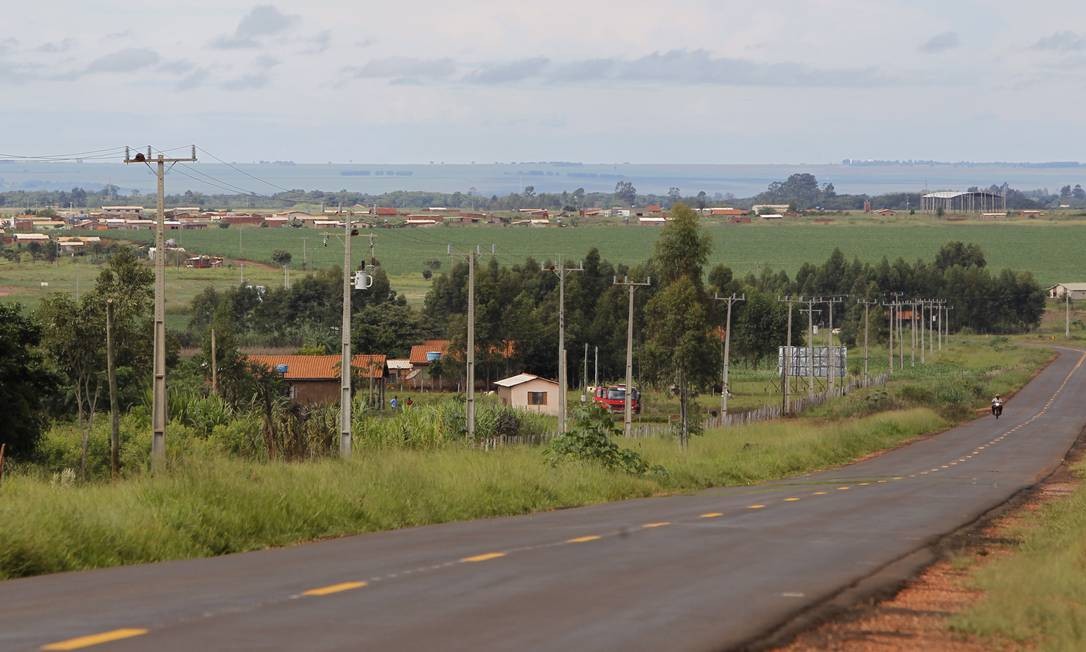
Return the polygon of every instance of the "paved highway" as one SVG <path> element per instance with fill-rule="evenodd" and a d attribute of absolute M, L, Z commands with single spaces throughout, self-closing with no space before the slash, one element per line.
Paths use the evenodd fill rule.
<path fill-rule="evenodd" d="M 1084 355 L 1064 349 L 1057 360 L 1007 404 L 1003 419 L 984 418 L 849 467 L 755 487 L 712 490 L 695 495 L 637 500 L 527 516 L 458 523 L 358 536 L 294 547 L 213 558 L 37 577 L 0 583 L 0 649 L 187 650 L 712 650 L 746 646 L 858 583 L 888 575 L 943 536 L 972 521 L 1054 470 L 1086 424 Z"/>

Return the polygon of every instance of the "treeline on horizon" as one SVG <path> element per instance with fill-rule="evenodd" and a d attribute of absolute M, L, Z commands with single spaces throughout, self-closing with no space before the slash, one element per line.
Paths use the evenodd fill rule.
<path fill-rule="evenodd" d="M 446 193 L 419 191 L 398 191 L 376 194 L 345 191 L 295 190 L 268 195 L 242 194 L 207 194 L 191 191 L 165 196 L 166 207 L 197 206 L 206 209 L 289 209 L 300 205 L 349 206 L 380 206 L 411 209 L 439 206 L 461 209 L 490 211 L 541 208 L 572 213 L 582 209 L 655 204 L 667 207 L 680 203 L 699 208 L 723 205 L 745 208 L 758 204 L 787 204 L 796 210 L 820 209 L 829 211 L 862 210 L 868 201 L 874 209 L 908 210 L 919 207 L 922 193 L 838 194 L 832 183 L 820 184 L 814 174 L 798 173 L 768 186 L 767 190 L 752 197 L 739 198 L 727 193 L 685 192 L 677 187 L 664 194 L 639 193 L 631 181 L 619 181 L 613 192 L 586 192 L 583 188 L 557 193 L 536 192 L 534 185 L 506 195 L 484 195 L 473 191 Z M 0 193 L 0 207 L 26 207 L 37 209 L 74 207 L 95 208 L 120 202 L 153 207 L 156 200 L 153 194 L 126 194 L 118 186 L 108 185 L 98 191 L 75 188 L 69 191 L 15 190 Z M 1063 186 L 1057 194 L 1045 189 L 1022 191 L 1005 184 L 985 188 L 969 187 L 970 191 L 984 190 L 1007 195 L 1007 209 L 1016 210 L 1044 209 L 1065 204 L 1075 208 L 1086 208 L 1086 191 L 1079 184 Z"/>

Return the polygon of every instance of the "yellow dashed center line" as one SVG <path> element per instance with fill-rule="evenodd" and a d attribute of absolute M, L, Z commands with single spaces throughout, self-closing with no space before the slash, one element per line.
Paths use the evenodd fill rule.
<path fill-rule="evenodd" d="M 565 543 L 583 543 L 598 540 L 602 537 L 598 535 L 589 535 L 568 539 Z"/>
<path fill-rule="evenodd" d="M 836 488 L 840 491 L 843 491 L 848 490 L 852 487 L 849 486 L 843 486 Z"/>
<path fill-rule="evenodd" d="M 657 528 L 667 526 L 672 523 L 668 521 L 662 522 L 656 522 L 643 524 L 641 527 L 645 529 Z"/>
<path fill-rule="evenodd" d="M 784 499 L 785 502 L 796 502 L 800 500 L 800 498 L 796 497 L 789 497 Z"/>
<path fill-rule="evenodd" d="M 766 506 L 763 504 L 753 504 L 748 506 L 748 509 L 754 510 L 758 509 L 762 509 Z"/>
<path fill-rule="evenodd" d="M 75 650 L 110 642 L 139 636 L 147 634 L 149 630 L 136 628 L 123 628 L 86 636 L 79 637 L 53 643 L 42 646 L 41 650 Z"/>
<path fill-rule="evenodd" d="M 708 519 L 713 518 L 717 518 L 723 516 L 723 513 L 717 512 L 711 512 L 705 513 L 700 515 L 699 518 Z"/>
<path fill-rule="evenodd" d="M 503 552 L 491 552 L 472 556 L 471 556 L 460 559 L 461 562 L 468 563 L 474 563 L 486 561 L 499 558 L 506 556 L 507 553 Z"/>
<path fill-rule="evenodd" d="M 812 493 L 812 495 L 816 495 L 817 496 L 822 495 L 826 495 L 829 493 L 826 491 L 817 491 Z"/>
<path fill-rule="evenodd" d="M 367 582 L 363 581 L 350 581 L 311 589 L 303 592 L 301 595 L 315 597 L 324 596 L 360 588 L 367 586 Z"/>

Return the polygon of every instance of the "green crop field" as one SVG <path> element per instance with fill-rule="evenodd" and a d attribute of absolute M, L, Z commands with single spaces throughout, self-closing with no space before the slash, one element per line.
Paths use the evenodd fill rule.
<path fill-rule="evenodd" d="M 984 249 L 991 267 L 1031 271 L 1042 284 L 1078 279 L 1081 275 L 1082 251 L 1086 251 L 1086 224 L 1079 222 L 949 223 L 914 220 L 882 223 L 868 220 L 825 224 L 770 223 L 735 225 L 714 224 L 707 227 L 714 240 L 711 264 L 724 263 L 739 275 L 769 267 L 793 273 L 805 262 L 822 263 L 837 246 L 849 257 L 875 263 L 882 258 L 931 259 L 943 243 L 954 240 L 977 243 Z M 419 280 L 408 288 L 409 295 L 426 290 L 421 275 L 426 260 L 436 259 L 448 266 L 447 245 L 460 252 L 479 244 L 487 255 L 494 244 L 501 263 L 519 262 L 529 255 L 541 260 L 559 254 L 575 258 L 597 246 L 604 258 L 616 263 L 634 264 L 649 258 L 660 227 L 611 225 L 593 225 L 562 228 L 539 228 L 492 226 L 374 229 L 377 258 L 393 279 L 415 277 Z M 181 245 L 191 251 L 268 262 L 274 249 L 285 249 L 293 255 L 292 267 L 298 268 L 304 260 L 310 268 L 342 263 L 342 239 L 330 233 L 325 246 L 325 232 L 308 229 L 269 229 L 245 228 L 184 233 L 178 236 Z M 154 235 L 147 231 L 109 233 L 113 237 L 149 242 Z M 354 241 L 354 261 L 360 261 L 366 253 L 368 231 Z"/>
<path fill-rule="evenodd" d="M 804 262 L 822 263 L 837 246 L 849 257 L 875 263 L 882 258 L 931 259 L 943 243 L 954 240 L 977 243 L 985 250 L 990 267 L 1031 271 L 1042 284 L 1083 279 L 1083 253 L 1086 249 L 1086 223 L 1057 221 L 977 223 L 948 223 L 917 219 L 884 222 L 855 218 L 828 224 L 803 223 L 713 224 L 706 226 L 714 241 L 711 264 L 724 263 L 741 275 L 768 267 L 794 273 Z M 514 264 L 531 255 L 541 261 L 560 253 L 575 260 L 594 246 L 612 263 L 636 264 L 649 258 L 660 228 L 610 224 L 559 228 L 492 226 L 409 228 L 376 228 L 354 239 L 353 261 L 357 264 L 367 254 L 369 233 L 375 235 L 375 255 L 391 278 L 394 288 L 418 306 L 431 284 L 421 276 L 427 260 L 441 261 L 438 273 L 449 268 L 448 246 L 462 253 L 478 243 L 487 258 L 493 244 L 501 264 Z M 228 267 L 215 270 L 168 269 L 168 320 L 172 328 L 183 327 L 191 298 L 209 283 L 221 288 L 239 283 L 242 274 L 235 259 L 246 259 L 245 280 L 272 287 L 283 283 L 282 271 L 269 266 L 272 252 L 280 248 L 292 253 L 291 273 L 295 278 L 305 270 L 342 264 L 342 238 L 337 232 L 308 229 L 218 228 L 204 231 L 169 232 L 187 251 L 228 257 Z M 18 300 L 33 305 L 50 291 L 76 292 L 77 279 L 81 287 L 90 287 L 98 271 L 95 265 L 67 260 L 60 265 L 0 263 L 0 300 Z M 154 239 L 151 231 L 110 231 L 107 237 L 144 243 Z"/>

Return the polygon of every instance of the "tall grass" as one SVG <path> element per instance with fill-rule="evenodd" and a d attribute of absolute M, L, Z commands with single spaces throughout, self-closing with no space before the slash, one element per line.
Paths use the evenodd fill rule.
<path fill-rule="evenodd" d="M 950 622 L 954 630 L 999 642 L 1009 640 L 1024 647 L 1047 650 L 1076 651 L 1086 649 L 1086 486 L 1080 486 L 1070 497 L 1049 503 L 1029 516 L 1012 536 L 1018 540 L 1011 555 L 985 565 L 974 575 L 975 584 L 984 594 L 983 598 Z M 1086 475 L 1086 465 L 1079 465 L 1077 471 L 1080 476 Z"/>
<path fill-rule="evenodd" d="M 711 432 L 694 440 L 685 452 L 668 440 L 643 440 L 636 445 L 650 463 L 666 466 L 669 475 L 643 479 L 588 463 L 547 464 L 538 449 L 514 446 L 485 451 L 454 443 L 437 449 L 415 450 L 392 446 L 365 449 L 348 462 L 330 459 L 288 464 L 225 457 L 195 436 L 191 447 L 176 455 L 167 472 L 154 476 L 139 474 L 120 482 L 81 485 L 56 477 L 14 474 L 0 488 L 0 578 L 115 565 L 222 554 L 332 536 L 481 517 L 518 514 L 725 484 L 745 484 L 843 462 L 941 426 L 943 420 L 928 410 L 912 410 L 841 422 L 812 423 L 778 422 Z"/>

